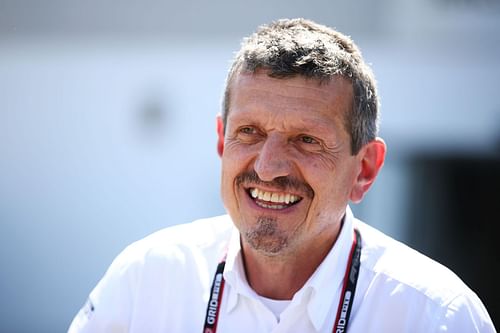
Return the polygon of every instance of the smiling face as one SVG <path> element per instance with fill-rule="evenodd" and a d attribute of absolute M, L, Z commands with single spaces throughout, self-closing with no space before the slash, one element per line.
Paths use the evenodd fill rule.
<path fill-rule="evenodd" d="M 222 176 L 221 191 L 224 205 L 242 236 L 243 247 L 269 255 L 292 254 L 301 249 L 306 249 L 328 243 L 332 245 L 340 229 L 341 220 L 361 169 L 361 157 L 351 155 L 350 136 L 345 129 L 345 115 L 352 109 L 352 86 L 349 81 L 339 77 L 320 84 L 319 81 L 298 76 L 291 78 L 271 78 L 262 69 L 253 74 L 238 74 L 231 84 L 231 97 L 223 144 L 220 148 L 222 155 Z M 219 127 L 219 135 L 223 134 Z"/>

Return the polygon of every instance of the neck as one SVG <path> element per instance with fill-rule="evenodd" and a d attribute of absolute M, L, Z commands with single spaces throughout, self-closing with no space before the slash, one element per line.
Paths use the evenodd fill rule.
<path fill-rule="evenodd" d="M 329 237 L 323 240 L 317 240 L 308 246 L 304 245 L 300 247 L 303 251 L 294 251 L 290 253 L 282 255 L 270 255 L 262 253 L 252 248 L 242 240 L 242 246 L 244 262 L 247 279 L 249 284 L 256 293 L 261 296 L 277 300 L 288 300 L 292 299 L 296 292 L 302 288 L 307 281 L 313 274 L 332 248 L 339 233 L 338 230 L 333 237 Z"/>

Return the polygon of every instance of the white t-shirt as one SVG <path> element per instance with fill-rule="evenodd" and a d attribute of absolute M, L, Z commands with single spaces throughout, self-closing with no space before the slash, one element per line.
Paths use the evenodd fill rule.
<path fill-rule="evenodd" d="M 84 332 L 129 333 L 164 332 L 202 332 L 212 280 L 219 261 L 227 248 L 227 257 L 224 272 L 225 284 L 218 322 L 217 332 L 245 333 L 268 332 L 331 332 L 337 311 L 345 271 L 354 235 L 354 226 L 360 231 L 362 240 L 361 264 L 355 297 L 348 327 L 348 333 L 391 332 L 495 332 L 491 319 L 478 297 L 450 270 L 354 218 L 348 208 L 342 230 L 334 246 L 315 272 L 277 317 L 251 288 L 246 280 L 241 253 L 239 235 L 228 216 L 222 216 L 168 228 L 153 234 L 127 247 L 115 260 L 89 297 L 88 301 L 72 322 L 69 333 Z"/>

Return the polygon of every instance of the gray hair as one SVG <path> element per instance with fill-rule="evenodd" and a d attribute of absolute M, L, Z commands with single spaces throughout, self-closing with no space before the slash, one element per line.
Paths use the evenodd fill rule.
<path fill-rule="evenodd" d="M 351 134 L 351 153 L 355 156 L 361 147 L 375 138 L 378 130 L 378 99 L 375 78 L 370 68 L 364 61 L 358 48 L 350 38 L 330 28 L 305 19 L 284 19 L 262 26 L 253 34 L 249 37 L 244 39 L 240 50 L 236 55 L 231 67 L 227 78 L 223 101 L 223 112 L 222 116 L 225 129 L 230 106 L 230 86 L 233 79 L 241 72 L 255 73 L 259 69 L 266 69 L 270 77 L 283 78 L 298 76 L 316 79 L 323 83 L 335 76 L 340 76 L 347 79 L 352 83 L 353 91 L 353 110 L 346 115 L 345 124 L 347 132 Z"/>

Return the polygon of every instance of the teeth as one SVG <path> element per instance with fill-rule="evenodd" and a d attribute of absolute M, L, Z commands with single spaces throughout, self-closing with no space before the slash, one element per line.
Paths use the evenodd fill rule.
<path fill-rule="evenodd" d="M 258 188 L 252 188 L 250 191 L 251 196 L 256 199 L 269 202 L 281 204 L 288 204 L 296 202 L 300 199 L 300 197 L 289 193 L 281 193 L 281 194 L 274 192 L 269 192 L 257 189 Z"/>
<path fill-rule="evenodd" d="M 261 202 L 257 202 L 257 206 L 258 205 L 265 208 L 272 209 L 283 209 L 287 207 L 286 205 L 280 204 L 268 204 Z"/>

